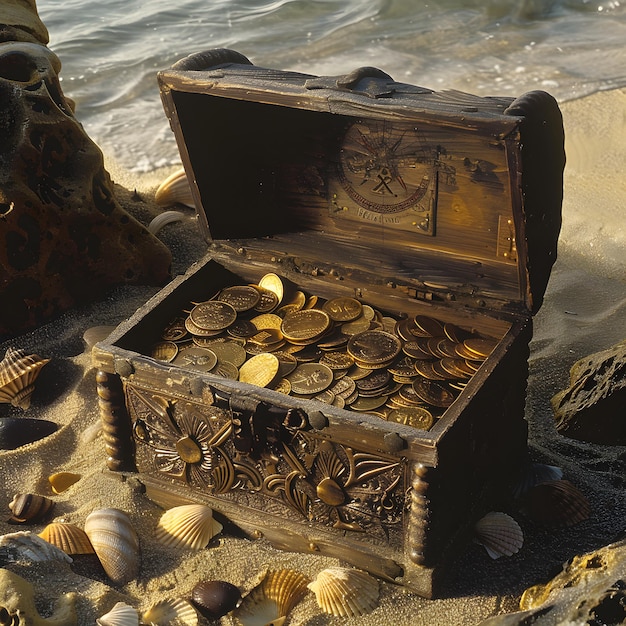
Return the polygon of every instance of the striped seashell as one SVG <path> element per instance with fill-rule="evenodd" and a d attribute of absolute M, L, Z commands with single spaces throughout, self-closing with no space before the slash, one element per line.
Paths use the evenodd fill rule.
<path fill-rule="evenodd" d="M 258 585 L 244 598 L 233 614 L 243 626 L 263 626 L 269 624 L 278 626 L 284 623 L 288 614 L 292 609 L 302 598 L 306 591 L 307 585 L 307 578 L 299 572 L 287 569 L 280 570 L 269 570 Z"/>
<path fill-rule="evenodd" d="M 196 610 L 191 603 L 181 598 L 176 599 L 168 599 L 160 601 L 152 605 L 142 616 L 142 624 L 153 626 L 197 626 L 198 622 L 198 618 Z"/>
<path fill-rule="evenodd" d="M 513 495 L 516 499 L 522 496 L 538 484 L 548 481 L 555 480 L 559 480 L 563 478 L 563 471 L 559 467 L 541 463 L 532 462 L 525 465 L 521 470 L 517 479 L 513 485 Z"/>
<path fill-rule="evenodd" d="M 502 556 L 511 556 L 519 551 L 523 544 L 523 533 L 518 523 L 508 514 L 501 512 L 489 512 L 474 525 L 474 541 L 484 547 L 491 558 L 496 559 Z"/>
<path fill-rule="evenodd" d="M 555 528 L 562 527 L 569 527 L 587 519 L 591 513 L 591 508 L 589 502 L 582 492 L 569 481 L 564 479 L 541 482 L 528 491 L 522 499 L 521 511 L 535 523 L 542 526 Z"/>
<path fill-rule="evenodd" d="M 93 554 L 95 551 L 87 535 L 84 530 L 74 524 L 58 522 L 54 522 L 47 525 L 38 536 L 42 538 L 49 543 L 57 547 L 70 555 Z"/>
<path fill-rule="evenodd" d="M 40 495 L 27 493 L 28 494 L 15 494 L 12 501 L 8 506 L 12 513 L 9 523 L 23 523 L 34 522 L 42 520 L 49 514 L 54 506 L 54 501 L 49 498 Z"/>
<path fill-rule="evenodd" d="M 96 624 L 99 626 L 139 626 L 139 616 L 137 611 L 131 606 L 123 602 L 117 602 L 109 612 L 96 619 Z"/>
<path fill-rule="evenodd" d="M 191 208 L 195 208 L 195 202 L 192 195 L 190 185 L 185 170 L 181 169 L 173 173 L 169 176 L 160 184 L 155 193 L 155 203 L 160 206 L 169 206 L 177 203 L 185 205 Z"/>
<path fill-rule="evenodd" d="M 7 608 L 3 606 L 0 606 L 0 626 L 19 626 L 24 623 L 17 612 L 9 612 Z"/>
<path fill-rule="evenodd" d="M 210 507 L 199 504 L 190 504 L 171 508 L 162 515 L 158 523 L 155 533 L 157 540 L 168 546 L 199 550 L 207 546 L 210 540 L 222 530 L 222 525 L 213 518 L 213 512 Z"/>
<path fill-rule="evenodd" d="M 341 617 L 357 617 L 365 614 L 375 609 L 378 604 L 379 592 L 379 584 L 377 580 L 366 572 L 355 568 L 331 567 L 320 572 L 315 580 L 308 585 L 309 589 L 315 593 L 318 605 L 326 613 Z"/>
<path fill-rule="evenodd" d="M 126 513 L 118 509 L 112 508 L 97 509 L 89 514 L 85 521 L 84 529 L 91 542 L 95 552 L 99 559 L 107 576 L 116 584 L 125 584 L 137 576 L 140 564 L 140 551 L 139 538 L 131 523 L 130 519 Z"/>
<path fill-rule="evenodd" d="M 72 563 L 72 559 L 67 554 L 57 547 L 44 540 L 36 534 L 29 531 L 19 531 L 19 532 L 7 534 L 0 536 L 0 563 L 5 562 L 10 562 L 31 561 L 35 562 L 52 561 L 59 561 L 68 563 Z"/>
<path fill-rule="evenodd" d="M 0 402 L 8 403 L 25 410 L 30 407 L 31 397 L 34 390 L 34 384 L 43 366 L 51 360 L 45 359 L 35 354 L 27 355 L 24 351 L 8 348 L 3 359 L 0 363 Z"/>

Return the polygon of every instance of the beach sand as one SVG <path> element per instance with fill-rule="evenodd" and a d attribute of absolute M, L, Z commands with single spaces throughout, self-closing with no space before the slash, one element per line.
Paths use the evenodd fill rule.
<path fill-rule="evenodd" d="M 564 438 L 556 433 L 549 399 L 568 384 L 569 369 L 576 360 L 626 339 L 625 231 L 618 215 L 624 215 L 626 156 L 626 90 L 614 90 L 562 104 L 567 141 L 568 164 L 566 168 L 561 243 L 542 309 L 537 313 L 531 350 L 527 410 L 530 451 L 534 460 L 562 467 L 565 477 L 582 490 L 592 504 L 591 518 L 570 528 L 545 530 L 518 517 L 526 538 L 522 550 L 512 557 L 493 561 L 481 546 L 469 543 L 451 568 L 439 599 L 429 601 L 390 583 L 381 583 L 379 608 L 361 618 L 335 618 L 321 613 L 311 592 L 291 612 L 287 623 L 314 626 L 325 624 L 395 626 L 474 625 L 493 615 L 517 610 L 523 589 L 553 577 L 568 558 L 610 544 L 626 526 L 625 448 L 589 444 Z M 21 415 L 52 420 L 61 426 L 54 435 L 16 450 L 0 452 L 0 511 L 0 535 L 28 528 L 40 533 L 42 524 L 25 527 L 6 524 L 13 494 L 31 492 L 49 496 L 56 502 L 52 520 L 73 522 L 82 527 L 88 514 L 101 507 L 116 507 L 128 513 L 141 538 L 142 564 L 138 578 L 117 589 L 100 573 L 76 560 L 74 566 L 50 563 L 8 566 L 33 584 L 40 614 L 49 615 L 56 600 L 67 592 L 77 593 L 78 624 L 87 626 L 121 600 L 141 610 L 166 597 L 188 597 L 193 586 L 201 579 L 221 579 L 235 584 L 245 593 L 266 568 L 293 568 L 313 579 L 321 569 L 339 564 L 336 559 L 276 551 L 266 543 L 221 534 L 206 549 L 196 552 L 163 547 L 154 540 L 154 528 L 163 511 L 144 496 L 137 478 L 124 479 L 106 470 L 104 444 L 98 428 L 99 415 L 94 372 L 83 335 L 87 329 L 102 325 L 114 326 L 127 318 L 157 290 L 150 287 L 125 287 L 114 290 L 99 302 L 78 308 L 35 330 L 3 343 L 1 353 L 10 345 L 52 359 L 41 372 L 29 411 L 0 404 L 0 417 Z M 122 204 L 145 225 L 162 210 L 151 201 L 156 187 L 171 170 L 140 176 L 117 168 L 113 155 L 105 155 Z M 199 234 L 192 210 L 183 210 L 186 218 L 165 227 L 158 235 L 172 251 L 174 275 L 182 273 L 205 253 L 207 246 Z M 62 494 L 52 495 L 47 476 L 60 471 L 78 472 L 82 478 Z M 227 615 L 220 624 L 236 623 Z M 142 199 L 131 200 L 134 189 Z"/>

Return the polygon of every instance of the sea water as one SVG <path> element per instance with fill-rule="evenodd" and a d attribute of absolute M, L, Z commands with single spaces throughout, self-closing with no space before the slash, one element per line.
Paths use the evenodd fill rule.
<path fill-rule="evenodd" d="M 377 66 L 397 80 L 435 89 L 458 89 L 480 95 L 516 96 L 533 89 L 545 89 L 561 101 L 626 84 L 626 0 L 304 0 L 37 0 L 38 11 L 51 36 L 49 46 L 62 59 L 61 75 L 63 91 L 76 102 L 76 114 L 93 140 L 107 153 L 131 171 L 145 172 L 180 161 L 176 145 L 161 105 L 156 74 L 188 54 L 212 48 L 231 48 L 247 56 L 255 65 L 326 75 L 344 74 L 360 66 Z"/>

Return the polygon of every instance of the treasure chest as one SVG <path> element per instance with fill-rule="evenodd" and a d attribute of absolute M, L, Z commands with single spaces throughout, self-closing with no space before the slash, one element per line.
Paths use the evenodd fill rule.
<path fill-rule="evenodd" d="M 552 96 L 534 91 L 518 98 L 478 97 L 455 91 L 440 92 L 395 81 L 380 69 L 364 67 L 342 76 L 324 77 L 258 67 L 234 50 L 212 50 L 188 56 L 158 75 L 163 104 L 176 138 L 208 250 L 207 255 L 157 294 L 93 350 L 109 469 L 138 472 L 149 496 L 164 507 L 200 501 L 250 537 L 263 537 L 280 549 L 327 554 L 430 597 L 476 520 L 494 507 L 527 460 L 527 426 L 524 415 L 532 316 L 539 309 L 554 259 L 560 224 L 564 159 L 562 117 Z"/>

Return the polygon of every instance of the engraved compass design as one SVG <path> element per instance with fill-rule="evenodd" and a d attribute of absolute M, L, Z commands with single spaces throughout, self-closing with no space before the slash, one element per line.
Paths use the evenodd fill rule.
<path fill-rule="evenodd" d="M 343 138 L 337 166 L 340 188 L 339 201 L 352 200 L 337 208 L 348 212 L 347 216 L 376 223 L 399 224 L 429 234 L 434 234 L 434 218 L 436 179 L 434 151 L 425 142 L 421 133 L 414 124 L 401 124 L 378 120 L 360 120 L 348 127 Z"/>

